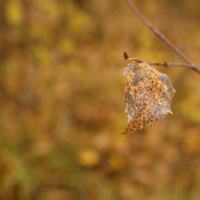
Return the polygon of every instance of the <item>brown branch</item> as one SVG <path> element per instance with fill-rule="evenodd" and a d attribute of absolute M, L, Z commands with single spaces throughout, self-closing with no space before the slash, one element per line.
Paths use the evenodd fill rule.
<path fill-rule="evenodd" d="M 200 69 L 193 65 L 182 63 L 171 63 L 163 62 L 165 63 L 153 62 L 148 62 L 148 64 L 153 65 L 159 65 L 168 67 L 169 66 L 175 66 L 186 67 L 191 69 L 200 74 Z"/>
<path fill-rule="evenodd" d="M 179 63 L 168 63 L 167 67 L 168 66 L 183 66 L 191 69 L 195 71 L 200 74 L 200 69 L 195 66 L 195 64 L 190 61 L 180 50 L 176 47 L 161 33 L 148 22 L 144 17 L 130 1 L 131 0 L 126 0 L 126 1 L 139 18 L 141 19 L 146 26 L 152 30 L 155 35 L 156 35 L 163 41 L 172 49 L 184 60 L 190 65 Z M 159 63 L 161 64 L 155 63 L 157 64 L 153 63 L 156 65 L 162 65 L 166 66 L 166 63 Z"/>
<path fill-rule="evenodd" d="M 163 62 L 165 63 L 155 62 L 148 62 L 149 65 L 160 65 L 168 67 L 169 66 L 177 66 L 191 68 L 191 65 L 183 63 L 171 63 Z"/>
<path fill-rule="evenodd" d="M 186 67 L 191 69 L 200 74 L 200 69 L 195 66 L 189 64 L 181 63 L 170 63 L 164 62 L 165 63 L 156 62 L 146 62 L 150 65 L 154 65 L 167 66 L 165 67 L 171 66 L 175 66 Z M 139 63 L 145 62 L 137 58 L 131 58 L 129 57 L 127 52 L 124 52 L 124 58 L 127 60 L 140 62 Z"/>

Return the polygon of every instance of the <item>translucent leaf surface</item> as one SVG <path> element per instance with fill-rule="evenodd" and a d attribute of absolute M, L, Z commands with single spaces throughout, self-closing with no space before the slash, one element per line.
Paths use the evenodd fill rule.
<path fill-rule="evenodd" d="M 171 101 L 174 95 L 175 90 L 169 77 L 164 74 L 159 72 L 151 66 L 144 62 L 139 64 L 137 61 L 134 61 L 125 68 L 124 69 L 124 73 L 123 75 L 127 76 L 127 80 L 124 86 L 124 95 L 123 99 L 125 102 L 125 111 L 128 115 L 128 125 L 127 129 L 122 133 L 124 134 L 131 133 L 138 129 L 142 129 L 147 123 L 150 126 L 155 122 L 164 118 L 167 113 L 173 114 L 171 110 Z"/>

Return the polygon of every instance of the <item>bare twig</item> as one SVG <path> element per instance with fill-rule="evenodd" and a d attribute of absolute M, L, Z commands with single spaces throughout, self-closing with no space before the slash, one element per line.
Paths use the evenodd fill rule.
<path fill-rule="evenodd" d="M 171 63 L 163 62 L 165 63 L 155 62 L 146 62 L 150 65 L 159 65 L 168 67 L 169 66 L 175 66 L 186 67 L 191 69 L 195 71 L 200 74 L 200 69 L 195 66 L 189 64 L 183 63 Z M 125 50 L 124 54 L 124 58 L 127 60 L 132 61 L 136 61 L 139 63 L 145 62 L 137 58 L 131 58 L 129 57 L 127 52 Z"/>
<path fill-rule="evenodd" d="M 160 65 L 168 67 L 169 66 L 177 66 L 190 68 L 191 66 L 191 65 L 183 63 L 171 63 L 163 62 L 165 63 L 155 62 L 148 62 L 149 65 Z"/>
<path fill-rule="evenodd" d="M 159 65 L 168 67 L 169 66 L 175 66 L 186 67 L 191 69 L 200 74 L 200 69 L 198 68 L 194 65 L 187 64 L 183 63 L 171 63 L 163 62 L 165 63 L 153 62 L 148 62 L 148 64 L 153 65 Z"/>
<path fill-rule="evenodd" d="M 189 64 L 179 63 L 169 63 L 166 65 L 166 61 L 165 63 L 150 63 L 153 65 L 158 65 L 171 66 L 183 66 L 191 69 L 195 71 L 200 74 L 200 69 L 195 66 L 195 64 L 190 61 L 180 50 L 176 47 L 161 33 L 151 25 L 137 9 L 130 1 L 131 0 L 126 0 L 126 1 L 132 9 L 143 22 L 146 26 L 150 28 L 154 33 L 156 35 L 161 39 L 172 49 L 184 60 Z"/>

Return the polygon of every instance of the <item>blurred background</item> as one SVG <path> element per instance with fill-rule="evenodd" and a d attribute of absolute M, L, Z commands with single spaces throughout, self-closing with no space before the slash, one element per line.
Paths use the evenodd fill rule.
<path fill-rule="evenodd" d="M 123 59 L 123 51 L 127 51 L 130 57 L 136 57 L 147 62 L 183 62 L 175 53 L 146 27 L 129 7 L 124 0 L 103 0 L 99 1 L 87 0 L 0 0 L 0 7 L 0 183 L 0 200 L 132 200 L 136 199 L 145 200 L 199 200 L 200 194 L 200 75 L 191 70 L 181 67 L 154 67 L 160 71 L 167 74 L 171 79 L 176 90 L 172 103 L 173 115 L 168 114 L 163 121 L 156 122 L 151 128 L 147 126 L 142 130 L 129 135 L 119 134 L 126 128 L 127 117 L 124 113 L 123 93 L 122 88 L 127 78 L 121 75 L 128 62 Z M 200 68 L 200 0 L 131 0 L 148 20 L 194 62 Z"/>

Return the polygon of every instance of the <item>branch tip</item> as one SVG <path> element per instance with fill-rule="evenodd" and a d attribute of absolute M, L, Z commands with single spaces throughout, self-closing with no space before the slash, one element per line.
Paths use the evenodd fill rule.
<path fill-rule="evenodd" d="M 127 60 L 129 57 L 126 51 L 124 51 L 124 58 Z"/>

